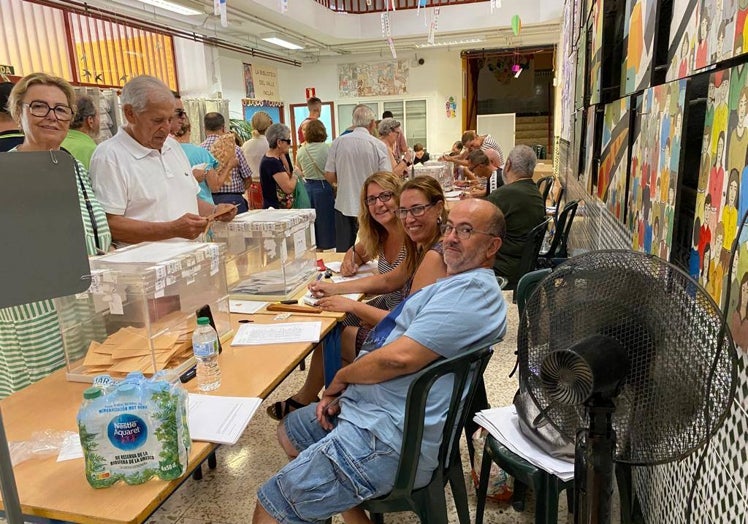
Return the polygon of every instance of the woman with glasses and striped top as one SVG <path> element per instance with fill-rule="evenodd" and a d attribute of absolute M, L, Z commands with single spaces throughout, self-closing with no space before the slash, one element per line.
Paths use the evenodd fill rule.
<path fill-rule="evenodd" d="M 65 364 L 63 345 L 56 309 L 50 299 L 0 309 L 0 397 L 4 397 L 43 378 Z M 24 132 L 24 142 L 11 151 L 29 152 L 38 151 L 59 151 L 62 142 L 66 136 L 77 107 L 75 94 L 69 83 L 63 79 L 42 73 L 33 73 L 20 80 L 11 91 L 8 102 L 10 114 Z M 110 249 L 111 237 L 105 213 L 95 197 L 87 171 L 79 161 L 74 160 L 76 183 L 85 237 L 85 246 L 80 246 L 90 255 L 103 254 Z"/>

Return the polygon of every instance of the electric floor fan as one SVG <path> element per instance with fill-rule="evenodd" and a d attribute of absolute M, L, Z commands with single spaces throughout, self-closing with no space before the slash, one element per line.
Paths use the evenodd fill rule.
<path fill-rule="evenodd" d="M 710 439 L 724 420 L 736 391 L 736 350 L 718 307 L 704 289 L 681 270 L 655 256 L 627 251 L 595 251 L 567 260 L 540 283 L 526 305 L 518 333 L 520 378 L 544 417 L 566 437 L 576 442 L 575 479 L 576 498 L 575 523 L 606 524 L 610 522 L 614 461 L 635 465 L 654 465 L 684 458 Z"/>

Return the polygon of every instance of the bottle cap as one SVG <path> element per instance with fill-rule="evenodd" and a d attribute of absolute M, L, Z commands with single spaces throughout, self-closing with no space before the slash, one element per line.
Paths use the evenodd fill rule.
<path fill-rule="evenodd" d="M 97 398 L 102 395 L 102 391 L 100 388 L 96 387 L 89 387 L 84 391 L 83 395 L 84 399 L 88 400 Z"/>
<path fill-rule="evenodd" d="M 209 318 L 207 317 L 198 317 L 197 320 L 197 324 L 200 325 L 209 325 Z"/>

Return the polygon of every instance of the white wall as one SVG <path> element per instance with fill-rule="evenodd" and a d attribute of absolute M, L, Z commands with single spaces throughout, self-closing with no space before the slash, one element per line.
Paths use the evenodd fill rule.
<path fill-rule="evenodd" d="M 264 63 L 277 67 L 280 95 L 286 106 L 286 123 L 291 122 L 287 105 L 305 103 L 305 88 L 314 86 L 318 97 L 325 101 L 332 101 L 336 104 L 364 102 L 368 100 L 407 99 L 426 99 L 428 115 L 428 149 L 433 152 L 447 151 L 455 140 L 460 138 L 462 130 L 462 77 L 459 50 L 435 50 L 417 53 L 419 58 L 424 58 L 425 62 L 422 66 L 417 65 L 413 52 L 397 58 L 411 60 L 411 64 L 407 95 L 390 97 L 364 98 L 338 98 L 338 86 L 337 63 L 373 63 L 391 60 L 390 54 L 372 56 L 338 57 L 313 64 L 305 64 L 301 67 L 294 67 L 261 60 L 229 51 L 218 50 L 217 73 L 223 97 L 230 100 L 230 113 L 232 118 L 242 118 L 241 98 L 245 97 L 243 79 L 243 62 L 254 63 Z M 451 95 L 457 103 L 457 118 L 447 119 L 445 105 Z"/>

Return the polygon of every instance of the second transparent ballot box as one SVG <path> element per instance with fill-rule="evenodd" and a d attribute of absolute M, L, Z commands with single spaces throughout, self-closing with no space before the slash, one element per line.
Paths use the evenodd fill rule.
<path fill-rule="evenodd" d="M 150 375 L 161 370 L 172 370 L 180 374 L 194 364 L 191 338 L 196 322 L 196 311 L 209 306 L 219 338 L 231 332 L 225 266 L 225 247 L 219 244 L 178 241 L 143 243 L 120 249 L 112 253 L 91 259 L 91 287 L 85 292 L 55 300 L 64 345 L 68 380 L 89 382 L 97 375 L 108 374 L 117 379 L 135 371 Z"/>
<path fill-rule="evenodd" d="M 297 293 L 316 272 L 316 249 L 314 229 L 315 211 L 311 209 L 300 209 L 280 210 L 266 209 L 250 211 L 237 216 L 233 221 L 226 223 L 217 222 L 213 227 L 214 240 L 226 244 L 228 248 L 227 273 L 229 292 L 232 297 L 268 300 L 275 300 L 287 298 Z"/>

